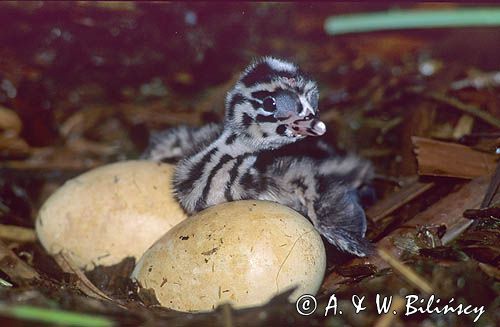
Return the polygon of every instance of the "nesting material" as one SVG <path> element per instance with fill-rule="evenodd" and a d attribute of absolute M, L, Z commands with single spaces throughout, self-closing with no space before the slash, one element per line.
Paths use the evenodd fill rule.
<path fill-rule="evenodd" d="M 180 311 L 208 311 L 214 309 L 220 303 L 229 302 L 235 307 L 240 308 L 263 304 L 277 294 L 297 285 L 297 290 L 289 297 L 292 302 L 303 294 L 315 294 L 320 286 L 325 272 L 326 262 L 325 250 L 321 238 L 309 221 L 292 209 L 272 202 L 248 200 L 226 203 L 211 207 L 189 218 L 173 228 L 150 248 L 139 261 L 132 275 L 144 289 L 152 289 L 161 305 Z"/>
<path fill-rule="evenodd" d="M 438 141 L 427 138 L 413 136 L 412 139 L 417 157 L 419 175 L 441 176 L 452 177 L 465 178 L 469 179 L 494 173 L 498 157 L 492 154 L 481 152 L 464 145 L 447 142 Z"/>

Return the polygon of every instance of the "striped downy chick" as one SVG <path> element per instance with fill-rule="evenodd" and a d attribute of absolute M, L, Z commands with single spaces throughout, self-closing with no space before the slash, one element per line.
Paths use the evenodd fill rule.
<path fill-rule="evenodd" d="M 233 89 L 227 94 L 225 119 L 223 124 L 211 124 L 198 128 L 183 126 L 170 129 L 155 135 L 143 157 L 153 160 L 174 162 L 178 160 L 173 184 L 177 199 L 189 215 L 211 206 L 223 202 L 246 199 L 270 200 L 291 207 L 309 218 L 320 233 L 332 244 L 341 250 L 363 257 L 371 250 L 369 244 L 364 238 L 366 227 L 366 217 L 357 197 L 357 189 L 371 180 L 372 166 L 354 155 L 340 156 L 325 143 L 316 138 L 306 138 L 306 136 L 320 136 L 326 132 L 325 124 L 319 120 L 317 87 L 315 82 L 309 79 L 293 63 L 270 57 L 264 57 L 251 64 L 243 73 Z"/>

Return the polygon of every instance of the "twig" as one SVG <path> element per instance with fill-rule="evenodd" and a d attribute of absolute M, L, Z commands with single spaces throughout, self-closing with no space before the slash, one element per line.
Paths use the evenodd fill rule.
<path fill-rule="evenodd" d="M 13 287 L 13 285 L 7 281 L 1 278 L 0 279 L 0 286 L 5 287 Z"/>
<path fill-rule="evenodd" d="M 443 94 L 435 92 L 424 92 L 423 95 L 424 96 L 439 102 L 444 103 L 464 112 L 465 112 L 474 116 L 497 128 L 500 128 L 500 120 L 491 114 L 476 107 L 476 106 L 464 103 L 459 100 L 455 98 L 449 97 Z"/>
<path fill-rule="evenodd" d="M 34 230 L 30 228 L 21 227 L 17 226 L 0 224 L 0 239 L 18 242 L 32 242 L 36 241 L 36 235 Z"/>
<path fill-rule="evenodd" d="M 456 81 L 451 84 L 451 89 L 458 90 L 469 87 L 473 87 L 477 89 L 481 89 L 487 87 L 495 87 L 500 86 L 500 74 L 499 70 L 494 72 L 482 73 L 480 75 L 463 79 Z"/>
<path fill-rule="evenodd" d="M 498 281 L 500 280 L 500 269 L 496 267 L 483 263 L 479 263 L 478 265 L 481 270 L 488 275 L 494 278 Z"/>
<path fill-rule="evenodd" d="M 75 274 L 78 279 L 77 286 L 84 294 L 90 297 L 101 300 L 105 300 L 115 302 L 110 297 L 105 294 L 94 285 L 85 275 L 72 260 L 71 257 L 63 253 L 59 253 L 53 257 L 64 272 Z"/>
<path fill-rule="evenodd" d="M 492 217 L 500 219 L 500 207 L 489 207 L 491 208 L 477 209 L 468 209 L 464 211 L 463 215 L 465 218 L 472 219 L 485 218 Z"/>
<path fill-rule="evenodd" d="M 380 248 L 377 251 L 380 257 L 405 278 L 408 282 L 416 287 L 422 292 L 430 295 L 433 293 L 433 289 L 429 283 L 420 276 L 412 269 L 406 265 L 401 262 L 386 251 Z"/>

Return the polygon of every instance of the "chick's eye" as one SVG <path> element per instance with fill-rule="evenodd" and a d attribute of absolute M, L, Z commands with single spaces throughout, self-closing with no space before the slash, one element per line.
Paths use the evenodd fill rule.
<path fill-rule="evenodd" d="M 265 111 L 272 112 L 276 110 L 276 101 L 273 97 L 269 96 L 263 99 L 263 108 Z"/>

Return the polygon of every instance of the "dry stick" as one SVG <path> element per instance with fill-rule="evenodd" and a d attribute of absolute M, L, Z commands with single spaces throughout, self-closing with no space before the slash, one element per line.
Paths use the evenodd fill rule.
<path fill-rule="evenodd" d="M 381 258 L 385 261 L 395 270 L 399 273 L 411 284 L 418 288 L 422 292 L 430 295 L 433 293 L 433 289 L 429 283 L 421 277 L 412 269 L 391 255 L 386 251 L 382 249 L 378 249 L 378 253 Z"/>
<path fill-rule="evenodd" d="M 384 218 L 411 201 L 436 185 L 433 183 L 424 183 L 420 182 L 416 179 L 407 185 L 402 187 L 401 189 L 396 192 L 392 193 L 381 201 L 376 204 L 368 209 L 366 213 L 368 217 L 370 217 L 373 222 L 377 222 Z"/>
<path fill-rule="evenodd" d="M 82 291 L 86 295 L 93 298 L 100 300 L 104 300 L 111 301 L 119 305 L 119 304 L 114 301 L 95 286 L 85 275 L 81 270 L 73 261 L 70 256 L 63 253 L 60 253 L 54 256 L 54 258 L 63 271 L 74 274 L 78 277 L 77 288 Z"/>
<path fill-rule="evenodd" d="M 482 89 L 488 87 L 495 87 L 500 86 L 500 71 L 495 71 L 491 72 L 487 72 L 481 73 L 479 75 L 459 80 L 451 83 L 451 89 L 458 90 L 469 87 L 473 87 L 477 89 Z"/>
<path fill-rule="evenodd" d="M 11 280 L 20 285 L 25 285 L 29 284 L 32 280 L 37 279 L 40 277 L 38 273 L 33 268 L 23 261 L 17 257 L 17 256 L 13 251 L 6 247 L 4 243 L 0 240 L 0 268 Z"/>
<path fill-rule="evenodd" d="M 491 217 L 500 218 L 500 207 L 486 207 L 483 209 L 468 209 L 464 211 L 463 216 L 469 219 L 473 219 L 487 218 Z"/>
<path fill-rule="evenodd" d="M 6 225 L 0 224 L 0 239 L 11 241 L 20 242 L 36 242 L 36 236 L 35 232 L 32 228 L 28 228 L 10 225 Z"/>
<path fill-rule="evenodd" d="M 494 278 L 498 281 L 500 280 L 500 269 L 496 267 L 483 263 L 478 263 L 479 268 L 485 273 L 490 276 Z"/>
<path fill-rule="evenodd" d="M 386 237 L 377 243 L 377 247 L 383 249 L 396 258 L 400 258 L 404 250 L 398 247 L 395 241 L 409 233 L 416 233 L 418 226 L 426 225 L 445 224 L 448 228 L 442 240 L 444 244 L 448 243 L 456 237 L 462 231 L 470 225 L 471 221 L 462 217 L 463 210 L 470 208 L 479 208 L 483 195 L 487 188 L 489 183 L 489 176 L 483 176 L 475 179 L 463 186 L 457 191 L 450 194 L 433 205 L 426 210 L 418 214 Z M 355 265 L 372 264 L 379 270 L 387 268 L 388 264 L 378 255 L 374 255 L 366 258 L 357 258 L 350 261 L 347 265 L 351 266 Z M 323 284 L 323 289 L 329 292 L 336 289 L 340 283 L 349 281 L 349 278 L 344 277 L 333 271 L 325 280 Z"/>
<path fill-rule="evenodd" d="M 440 93 L 434 92 L 424 92 L 423 95 L 429 98 L 437 101 L 443 103 L 447 104 L 457 109 L 472 115 L 484 121 L 497 128 L 500 128 L 500 120 L 491 114 L 476 107 L 476 106 L 464 103 L 455 98 L 452 98 Z"/>

